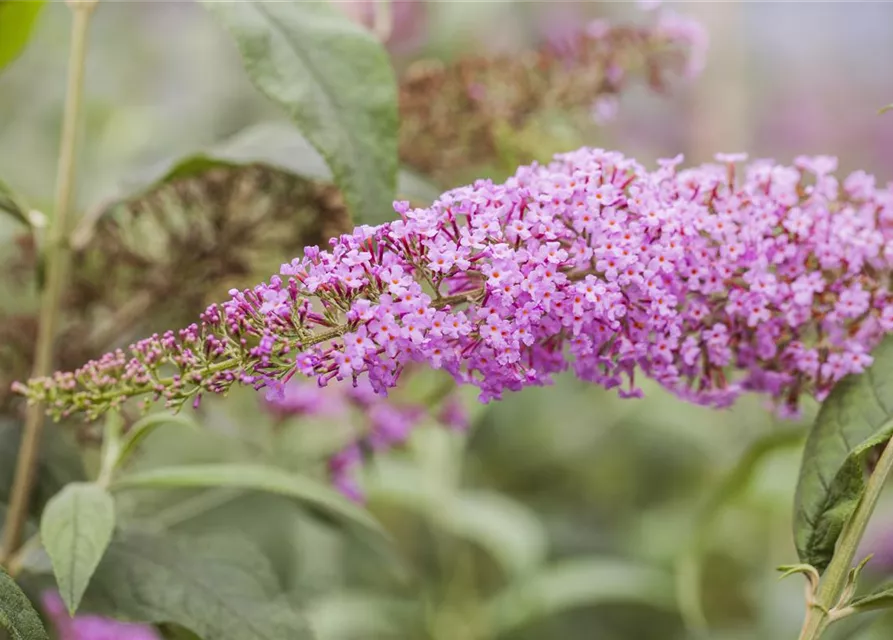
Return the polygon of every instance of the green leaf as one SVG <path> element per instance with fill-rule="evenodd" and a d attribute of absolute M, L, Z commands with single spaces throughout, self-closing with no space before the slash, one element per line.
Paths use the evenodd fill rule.
<path fill-rule="evenodd" d="M 889 111 L 893 111 L 893 103 L 886 105 L 879 110 L 879 115 L 881 115 Z"/>
<path fill-rule="evenodd" d="M 140 419 L 131 426 L 123 440 L 114 465 L 115 470 L 121 468 L 135 452 L 141 443 L 159 427 L 169 425 L 176 424 L 198 430 L 199 424 L 192 418 L 183 414 L 171 414 L 166 411 L 148 415 Z"/>
<path fill-rule="evenodd" d="M 316 150 L 298 130 L 284 122 L 266 122 L 247 127 L 234 135 L 195 154 L 158 163 L 122 183 L 119 190 L 119 197 L 133 198 L 158 184 L 199 174 L 216 167 L 224 166 L 235 167 L 254 164 L 259 164 L 290 172 L 308 179 L 324 181 L 331 181 L 332 175 L 324 160 Z"/>
<path fill-rule="evenodd" d="M 858 611 L 868 611 L 893 607 L 893 585 L 885 585 L 880 587 L 875 591 L 869 594 L 853 599 L 848 605 Z"/>
<path fill-rule="evenodd" d="M 800 560 L 823 571 L 832 557 L 837 540 L 845 523 L 854 510 L 865 488 L 864 459 L 872 448 L 888 440 L 893 429 L 893 337 L 887 337 L 873 353 L 874 363 L 866 372 L 857 376 L 849 376 L 837 384 L 823 404 L 807 439 L 801 465 L 795 500 L 794 525 L 795 542 Z"/>
<path fill-rule="evenodd" d="M 396 187 L 398 114 L 396 79 L 386 51 L 373 35 L 326 1 L 253 2 L 225 3 L 201 0 L 210 12 L 216 15 L 235 38 L 249 76 L 259 90 L 285 110 L 325 159 L 357 219 L 365 222 L 390 209 Z"/>
<path fill-rule="evenodd" d="M 819 578 L 816 569 L 810 565 L 804 564 L 797 564 L 793 565 L 782 565 L 776 568 L 783 574 L 778 578 L 781 580 L 799 573 L 805 575 L 810 582 L 817 585 Z"/>
<path fill-rule="evenodd" d="M 160 162 L 122 181 L 115 190 L 104 198 L 105 204 L 93 214 L 99 215 L 118 204 L 141 197 L 163 184 L 198 175 L 215 168 L 260 165 L 287 172 L 308 180 L 332 182 L 332 173 L 324 159 L 299 130 L 285 122 L 264 122 L 246 128 L 229 138 L 191 155 Z M 408 169 L 400 169 L 397 180 L 397 197 L 426 205 L 440 196 L 440 190 L 418 174 Z M 394 218 L 393 208 L 389 204 L 386 208 L 372 212 L 361 221 L 371 224 L 379 223 Z"/>
<path fill-rule="evenodd" d="M 649 567 L 621 561 L 597 557 L 573 559 L 547 568 L 539 573 L 511 585 L 485 604 L 484 612 L 490 637 L 499 637 L 542 618 L 578 607 L 630 602 L 672 611 L 674 605 L 672 580 L 669 574 Z"/>
<path fill-rule="evenodd" d="M 163 467 L 123 476 L 114 482 L 112 489 L 143 488 L 195 488 L 220 487 L 257 490 L 286 496 L 348 522 L 357 524 L 380 535 L 385 534 L 379 524 L 363 509 L 353 503 L 331 487 L 312 478 L 291 473 L 275 467 L 236 463 L 210 464 Z"/>
<path fill-rule="evenodd" d="M 0 0 L 0 69 L 4 68 L 18 57 L 24 49 L 30 37 L 39 14 L 45 3 L 44 0 Z"/>
<path fill-rule="evenodd" d="M 0 567 L 0 629 L 5 629 L 9 634 L 12 640 L 48 640 L 48 636 L 39 616 L 26 596 L 11 577 Z"/>
<path fill-rule="evenodd" d="M 476 543 L 489 552 L 510 575 L 521 575 L 537 568 L 546 557 L 547 547 L 547 536 L 542 524 L 534 513 L 520 503 L 497 493 L 478 491 L 460 494 L 445 504 L 432 506 L 436 521 L 453 534 Z"/>
<path fill-rule="evenodd" d="M 26 203 L 4 182 L 0 179 L 0 210 L 6 213 L 18 221 L 27 226 L 31 226 L 31 221 L 29 215 L 29 209 Z M 5 4 L 0 0 L 0 49 L 2 49 L 2 33 L 3 29 L 2 20 L 2 8 Z"/>
<path fill-rule="evenodd" d="M 73 616 L 84 593 L 111 540 L 115 525 L 115 508 L 114 501 L 110 494 L 98 485 L 89 483 L 77 483 L 69 485 L 48 503 L 41 520 L 41 540 L 51 560 L 61 595 Z"/>
<path fill-rule="evenodd" d="M 421 612 L 421 607 L 407 601 L 371 593 L 367 594 L 342 591 L 314 601 L 308 607 L 308 616 L 317 634 L 319 640 L 359 640 L 364 638 L 391 639 L 405 638 L 407 625 L 412 623 Z"/>
<path fill-rule="evenodd" d="M 432 486 L 418 466 L 406 464 L 399 460 L 378 460 L 375 477 L 370 488 L 370 497 L 374 502 L 380 500 L 411 508 L 441 530 L 478 545 L 492 556 L 509 575 L 521 575 L 538 567 L 547 555 L 547 535 L 538 517 L 524 505 L 506 496 L 493 492 L 480 491 L 456 493 L 442 487 Z"/>
<path fill-rule="evenodd" d="M 682 617 L 690 628 L 706 628 L 708 622 L 702 605 L 703 553 L 717 517 L 751 484 L 753 478 L 767 457 L 783 449 L 800 445 L 805 437 L 805 431 L 800 428 L 789 428 L 768 433 L 754 440 L 710 492 L 694 518 L 687 543 L 677 559 L 677 596 Z M 785 570 L 795 568 L 786 565 Z"/>
<path fill-rule="evenodd" d="M 97 572 L 85 598 L 85 605 L 100 613 L 113 614 L 140 622 L 177 624 L 204 638 L 219 640 L 303 640 L 311 637 L 304 617 L 295 606 L 284 600 L 269 562 L 261 552 L 246 539 L 231 536 L 197 537 L 117 532 Z"/>

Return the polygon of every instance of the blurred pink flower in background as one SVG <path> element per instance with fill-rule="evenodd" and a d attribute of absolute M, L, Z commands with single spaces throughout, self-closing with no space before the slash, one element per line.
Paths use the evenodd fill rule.
<path fill-rule="evenodd" d="M 659 14 L 656 31 L 670 40 L 685 43 L 689 50 L 685 72 L 685 76 L 690 79 L 694 78 L 702 73 L 706 64 L 706 56 L 709 40 L 707 32 L 702 24 L 696 20 L 680 15 L 668 10 L 661 10 Z"/>
<path fill-rule="evenodd" d="M 54 591 L 48 591 L 43 593 L 41 600 L 44 611 L 54 627 L 59 640 L 163 640 L 158 633 L 152 626 L 122 622 L 96 615 L 77 615 L 73 617 L 69 616 L 64 603 L 59 594 Z"/>
<path fill-rule="evenodd" d="M 592 117 L 596 124 L 603 125 L 608 123 L 616 118 L 619 110 L 619 100 L 616 95 L 609 94 L 598 98 L 594 101 L 591 110 Z"/>
<path fill-rule="evenodd" d="M 412 53 L 424 44 L 428 37 L 427 20 L 427 3 L 422 0 L 390 0 L 389 5 L 390 24 L 385 26 L 388 35 L 385 39 L 385 45 L 391 53 L 402 54 Z M 378 0 L 333 0 L 335 4 L 356 21 L 373 30 L 378 30 L 376 15 Z"/>
<path fill-rule="evenodd" d="M 401 446 L 406 442 L 415 428 L 421 424 L 429 413 L 429 408 L 424 402 L 399 403 L 390 397 L 378 395 L 365 377 L 354 384 L 344 382 L 321 387 L 314 381 L 293 379 L 287 383 L 270 388 L 266 394 L 265 409 L 281 418 L 288 417 L 334 418 L 353 425 L 356 429 L 356 438 L 328 459 L 328 468 L 332 484 L 347 497 L 358 502 L 363 502 L 363 494 L 359 481 L 359 473 L 367 456 Z M 453 430 L 464 430 L 468 428 L 469 418 L 465 408 L 457 397 L 451 394 L 443 400 L 436 418 L 444 426 Z"/>

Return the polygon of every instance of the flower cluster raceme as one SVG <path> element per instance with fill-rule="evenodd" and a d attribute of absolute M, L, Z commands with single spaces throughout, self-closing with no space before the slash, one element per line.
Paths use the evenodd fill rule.
<path fill-rule="evenodd" d="M 549 384 L 554 374 L 570 368 L 581 378 L 632 397 L 640 395 L 635 376 L 646 375 L 687 400 L 715 406 L 726 406 L 745 390 L 761 391 L 791 410 L 805 393 L 823 397 L 840 377 L 863 370 L 871 362 L 870 350 L 893 325 L 890 279 L 893 262 L 893 193 L 862 171 L 838 180 L 833 157 L 797 158 L 792 167 L 761 160 L 742 167 L 743 156 L 719 155 L 717 163 L 682 170 L 679 156 L 651 171 L 615 152 L 587 148 L 557 156 L 549 166 L 525 166 L 503 184 L 483 181 L 447 192 L 427 209 L 396 202 L 397 220 L 375 227 L 363 226 L 333 241 L 330 251 L 308 248 L 303 257 L 282 266 L 281 275 L 207 309 L 198 325 L 152 337 L 70 372 L 32 380 L 17 390 L 46 403 L 56 417 L 81 411 L 92 417 L 134 395 L 151 394 L 177 406 L 206 392 L 225 392 L 235 381 L 261 388 L 299 374 L 317 379 L 319 384 L 365 377 L 379 394 L 396 385 L 406 365 L 420 363 L 449 372 L 459 383 L 478 385 L 484 402 L 525 386 Z"/>
<path fill-rule="evenodd" d="M 95 615 L 77 615 L 73 617 L 69 616 L 61 596 L 56 591 L 48 591 L 43 594 L 41 599 L 44 611 L 53 624 L 59 640 L 161 640 L 161 636 L 153 627 L 146 625 L 127 623 Z"/>
<path fill-rule="evenodd" d="M 331 419 L 350 427 L 352 433 L 346 446 L 329 458 L 328 467 L 333 484 L 346 496 L 356 501 L 363 499 L 358 475 L 365 458 L 369 455 L 383 452 L 404 444 L 414 429 L 433 413 L 427 403 L 402 403 L 375 393 L 368 379 L 363 378 L 355 384 L 334 384 L 323 388 L 312 382 L 293 380 L 283 385 L 271 385 L 265 396 L 268 410 L 278 417 L 315 418 Z M 469 423 L 469 418 L 458 398 L 451 394 L 443 400 L 434 399 L 441 408 L 436 417 L 441 424 L 454 430 L 465 430 Z"/>
<path fill-rule="evenodd" d="M 674 72 L 690 77 L 698 74 L 703 66 L 707 42 L 706 32 L 698 23 L 668 11 L 661 11 L 647 24 L 613 24 L 605 20 L 558 25 L 548 30 L 542 46 L 525 52 L 494 57 L 466 56 L 447 64 L 423 59 L 410 66 L 400 81 L 400 155 L 403 162 L 446 183 L 463 171 L 499 161 L 504 132 L 524 130 L 537 116 L 554 109 L 589 112 L 597 122 L 605 122 L 617 114 L 619 96 L 632 81 L 643 79 L 655 91 L 665 90 L 667 76 Z"/>

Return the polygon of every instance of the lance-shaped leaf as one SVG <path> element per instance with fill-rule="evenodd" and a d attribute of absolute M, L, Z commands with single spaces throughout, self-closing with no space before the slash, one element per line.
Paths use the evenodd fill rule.
<path fill-rule="evenodd" d="M 329 2 L 319 0 L 276 2 L 262 1 L 225 3 L 202 0 L 203 4 L 215 15 L 235 38 L 249 76 L 259 90 L 286 111 L 324 158 L 357 218 L 364 222 L 389 207 L 396 187 L 398 114 L 396 79 L 385 50 L 372 34 L 353 22 Z"/>
<path fill-rule="evenodd" d="M 51 560 L 61 595 L 70 613 L 74 614 L 87 587 L 111 540 L 115 525 L 115 510 L 113 498 L 105 489 L 90 483 L 74 483 L 67 486 L 48 503 L 41 520 L 41 540 Z"/>
<path fill-rule="evenodd" d="M 146 471 L 123 476 L 113 484 L 112 489 L 139 488 L 208 488 L 213 487 L 245 489 L 268 492 L 292 498 L 300 503 L 346 522 L 359 525 L 382 536 L 383 531 L 378 523 L 364 510 L 330 487 L 312 478 L 291 473 L 275 467 L 249 464 L 229 463 L 218 464 L 190 465 L 157 468 Z"/>
<path fill-rule="evenodd" d="M 893 585 L 887 584 L 877 589 L 871 593 L 854 599 L 849 603 L 849 607 L 851 607 L 857 611 L 868 611 L 880 609 L 885 609 L 893 607 Z"/>
<path fill-rule="evenodd" d="M 674 610 L 672 578 L 669 574 L 650 567 L 607 558 L 592 557 L 570 560 L 548 567 L 533 575 L 515 582 L 486 603 L 484 608 L 486 627 L 493 638 L 498 638 L 534 621 L 578 607 L 629 602 L 670 611 Z"/>
<path fill-rule="evenodd" d="M 26 596 L 11 577 L 0 567 L 0 630 L 5 629 L 12 640 L 47 640 L 48 636 L 37 613 Z"/>
<path fill-rule="evenodd" d="M 875 363 L 861 375 L 847 377 L 837 385 L 823 404 L 806 442 L 795 499 L 794 528 L 795 543 L 801 562 L 811 564 L 822 572 L 830 560 L 844 524 L 853 512 L 865 488 L 865 457 L 871 449 L 887 440 L 893 430 L 893 337 L 887 337 L 873 353 Z"/>

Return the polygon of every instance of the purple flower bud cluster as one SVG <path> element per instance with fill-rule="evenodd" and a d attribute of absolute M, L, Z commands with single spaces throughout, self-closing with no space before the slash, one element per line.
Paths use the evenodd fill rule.
<path fill-rule="evenodd" d="M 401 403 L 376 393 L 367 379 L 362 377 L 356 384 L 335 384 L 324 387 L 305 381 L 293 380 L 287 384 L 270 386 L 265 397 L 268 411 L 279 417 L 310 417 L 331 419 L 351 426 L 354 435 L 350 443 L 331 457 L 328 462 L 329 473 L 334 486 L 354 501 L 362 501 L 363 495 L 359 484 L 358 473 L 367 455 L 384 452 L 405 443 L 414 429 L 422 423 L 431 412 L 426 403 Z M 441 405 L 438 421 L 451 429 L 466 430 L 470 420 L 459 399 L 453 395 L 448 395 Z"/>
<path fill-rule="evenodd" d="M 530 385 L 545 385 L 564 370 L 628 397 L 641 395 L 635 375 L 647 375 L 685 400 L 724 407 L 745 391 L 764 392 L 782 406 L 794 411 L 802 394 L 824 397 L 840 377 L 862 371 L 871 361 L 869 351 L 893 325 L 890 279 L 893 260 L 893 190 L 877 188 L 874 178 L 860 171 L 838 180 L 833 157 L 797 158 L 792 167 L 761 160 L 742 167 L 743 155 L 719 155 L 715 164 L 680 170 L 681 157 L 661 161 L 654 172 L 616 152 L 586 148 L 558 156 L 548 166 L 523 166 L 502 185 L 483 180 L 445 193 L 427 209 L 396 203 L 397 220 L 375 227 L 363 226 L 332 241 L 331 251 L 308 247 L 303 258 L 282 265 L 281 275 L 205 310 L 200 325 L 151 337 L 70 372 L 33 380 L 17 389 L 34 400 L 43 400 L 56 417 L 83 410 L 90 418 L 131 396 L 149 393 L 175 406 L 239 382 L 260 388 L 287 382 L 296 372 L 320 382 L 366 378 L 378 394 L 396 385 L 406 365 L 420 363 L 449 372 L 459 383 L 477 385 L 483 402 Z"/>
<path fill-rule="evenodd" d="M 150 626 L 138 624 L 126 623 L 95 615 L 82 615 L 70 616 L 60 595 L 52 590 L 43 594 L 41 599 L 44 611 L 54 627 L 59 640 L 161 640 L 161 636 Z"/>

